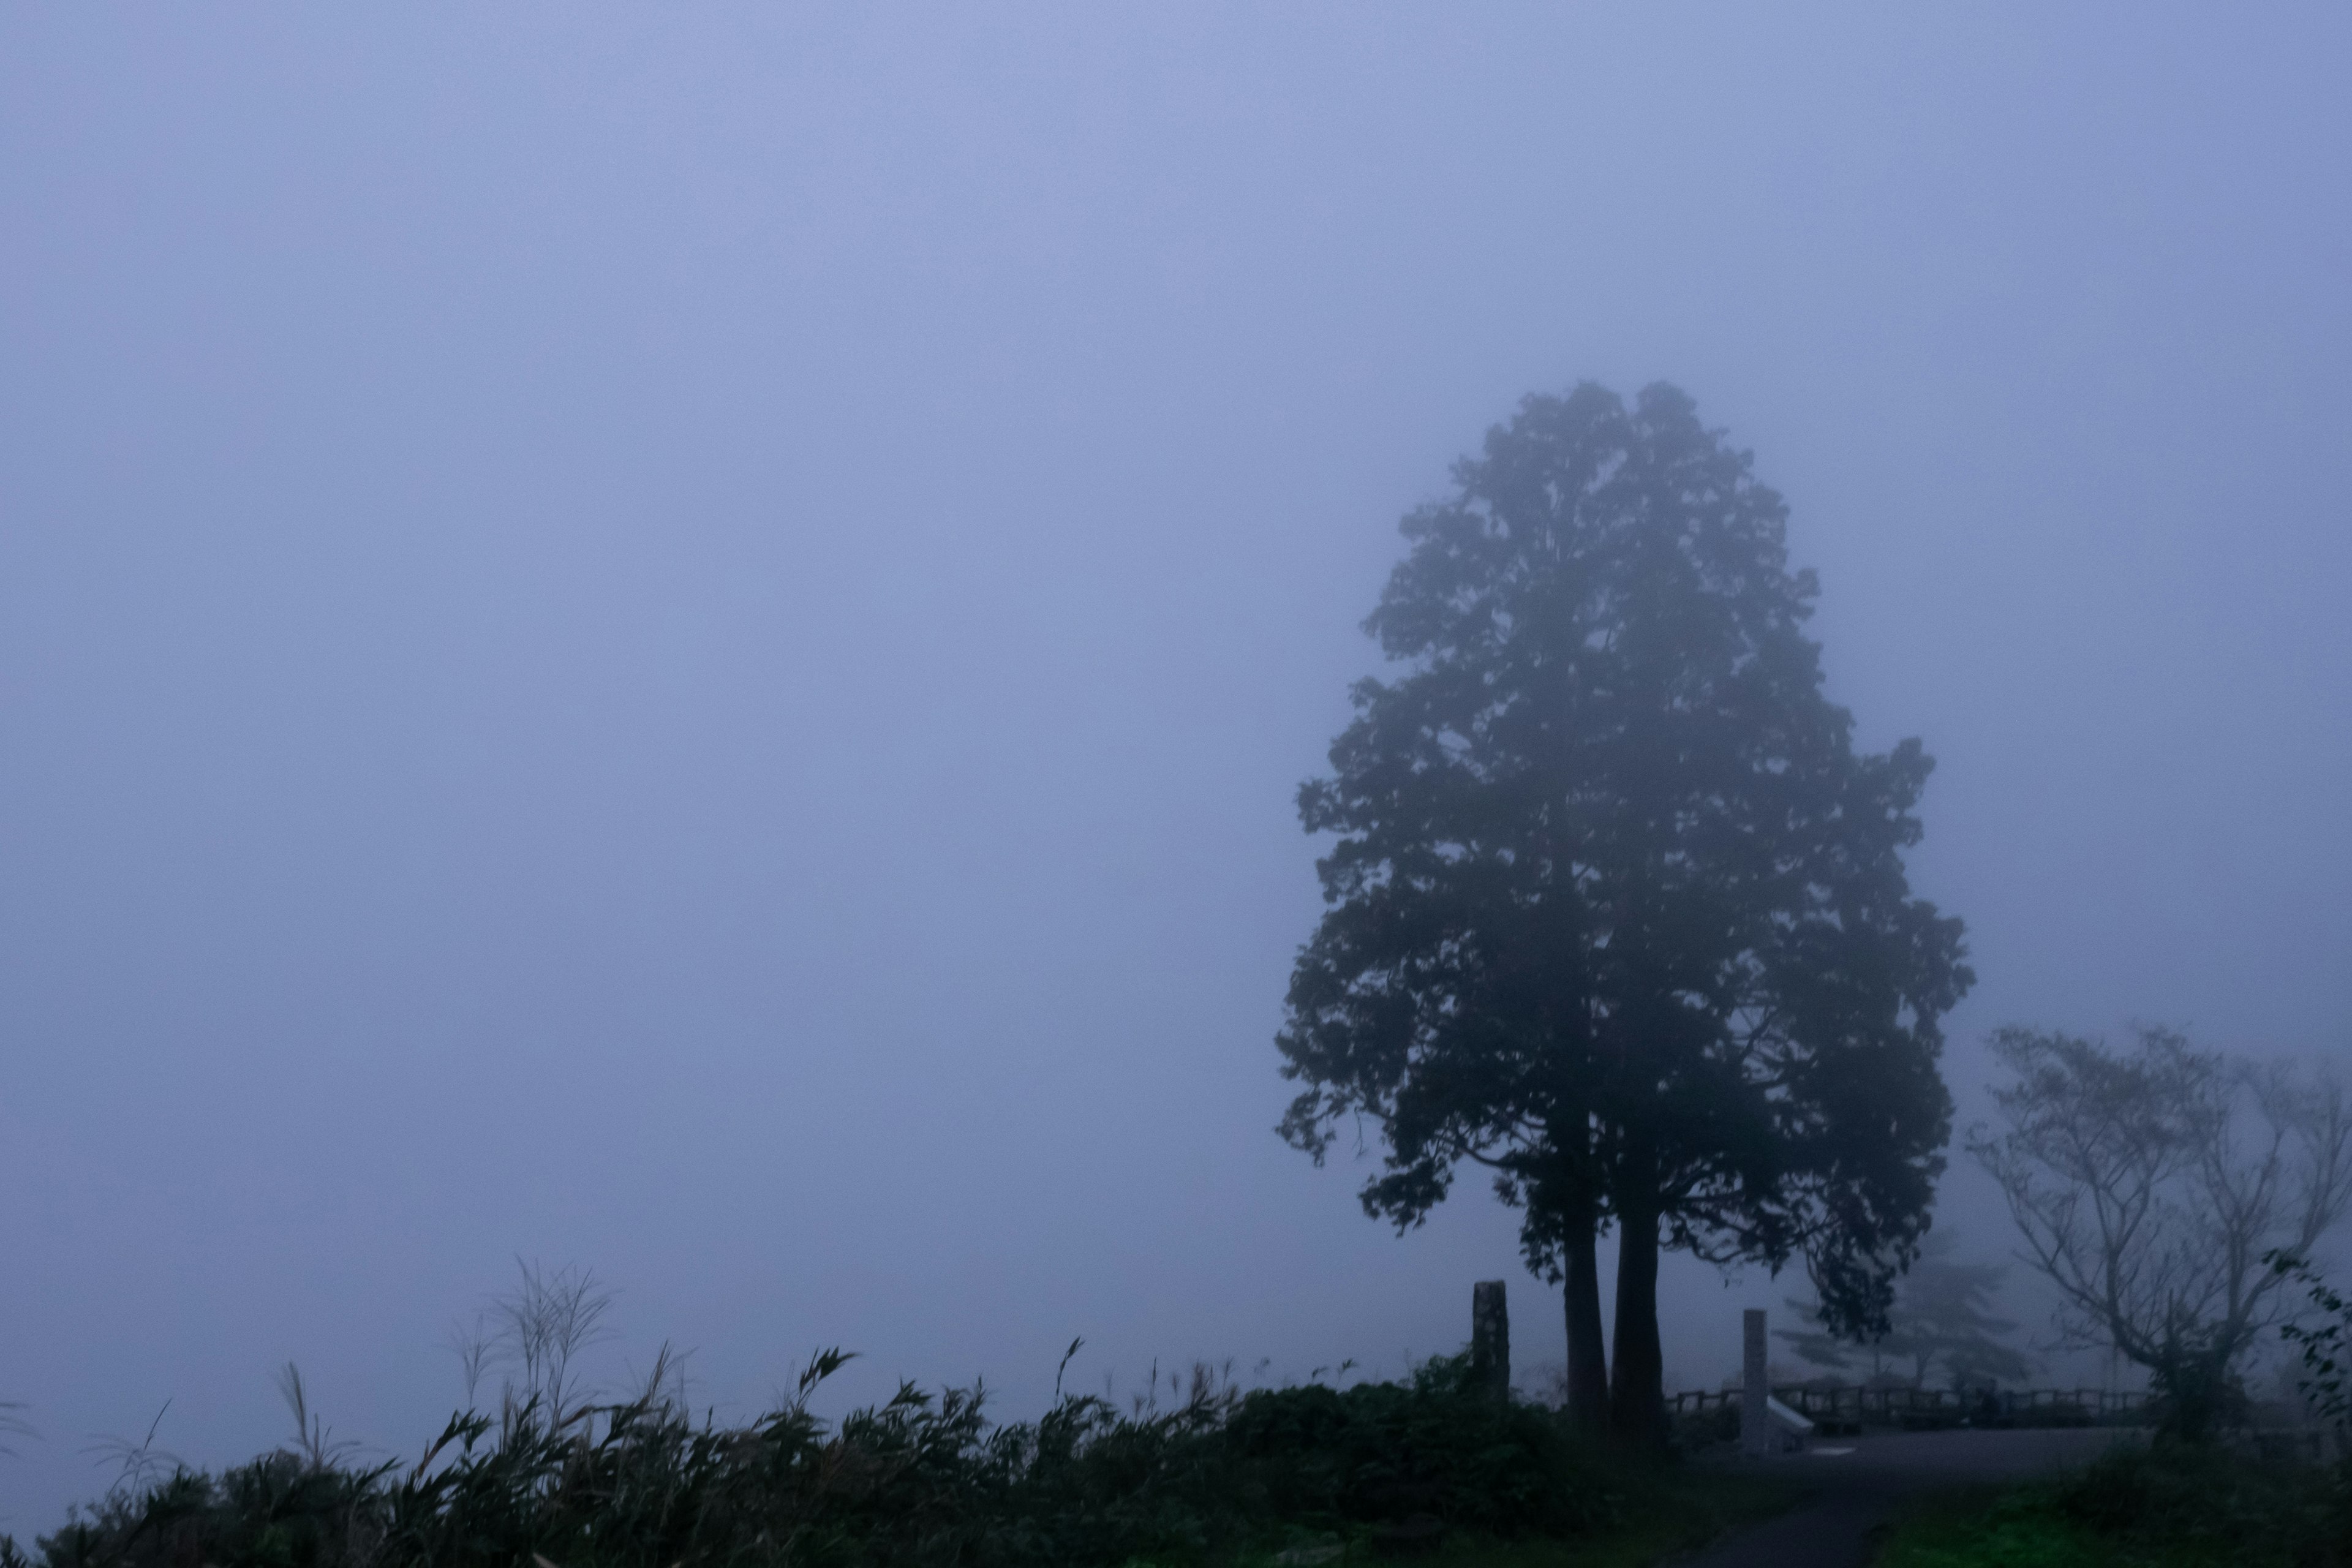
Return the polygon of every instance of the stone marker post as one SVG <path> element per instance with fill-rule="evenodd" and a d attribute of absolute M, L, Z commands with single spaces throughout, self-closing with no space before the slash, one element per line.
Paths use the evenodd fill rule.
<path fill-rule="evenodd" d="M 1498 1401 L 1507 1401 L 1510 1385 L 1508 1328 L 1505 1280 L 1477 1281 L 1473 1288 L 1472 1377 L 1475 1384 Z"/>
<path fill-rule="evenodd" d="M 1743 1313 L 1743 1392 L 1740 1427 L 1742 1451 L 1749 1455 L 1762 1455 L 1770 1452 L 1766 1313 L 1762 1309 L 1750 1309 Z"/>

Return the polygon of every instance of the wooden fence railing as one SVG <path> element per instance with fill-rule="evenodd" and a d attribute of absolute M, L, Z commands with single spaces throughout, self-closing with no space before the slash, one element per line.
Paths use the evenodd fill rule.
<path fill-rule="evenodd" d="M 2042 1425 L 2127 1424 L 2141 1417 L 2149 1396 L 2143 1393 L 2116 1393 L 2095 1389 L 1957 1392 L 1910 1388 L 1827 1388 L 1785 1385 L 1773 1387 L 1772 1394 L 1786 1405 L 1825 1426 L 1943 1426 L 1992 1421 Z M 1676 1415 L 1699 1415 L 1710 1410 L 1739 1407 L 1740 1389 L 1685 1391 L 1669 1396 L 1669 1406 Z"/>

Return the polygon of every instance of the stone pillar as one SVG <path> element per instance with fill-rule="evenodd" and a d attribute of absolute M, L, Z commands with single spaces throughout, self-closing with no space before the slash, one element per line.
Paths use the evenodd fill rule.
<path fill-rule="evenodd" d="M 1763 1455 L 1771 1451 L 1769 1406 L 1767 1315 L 1764 1310 L 1746 1310 L 1743 1319 L 1743 1392 L 1740 1426 L 1742 1452 L 1750 1455 Z"/>
<path fill-rule="evenodd" d="M 1475 1385 L 1499 1401 L 1507 1400 L 1510 1387 L 1510 1369 L 1506 1280 L 1489 1280 L 1474 1284 L 1472 1352 L 1472 1376 Z"/>

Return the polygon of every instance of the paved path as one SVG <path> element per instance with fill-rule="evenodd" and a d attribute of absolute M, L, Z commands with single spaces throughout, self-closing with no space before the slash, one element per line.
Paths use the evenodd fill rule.
<path fill-rule="evenodd" d="M 2116 1444 L 2138 1441 L 2134 1431 L 2111 1429 L 1934 1432 L 1819 1440 L 1809 1453 L 1769 1459 L 1727 1461 L 1727 1467 L 1790 1477 L 1819 1489 L 1810 1501 L 1759 1527 L 1733 1535 L 1684 1562 L 1683 1568 L 1861 1568 L 1871 1556 L 1870 1531 L 1909 1497 L 1935 1489 L 2020 1479 L 2087 1462 Z"/>

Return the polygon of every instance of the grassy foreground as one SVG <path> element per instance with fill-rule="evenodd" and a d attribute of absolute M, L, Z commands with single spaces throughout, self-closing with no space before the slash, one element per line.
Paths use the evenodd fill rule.
<path fill-rule="evenodd" d="M 1089 1568 L 1307 1568 L 1407 1555 L 1459 1568 L 1636 1568 L 1786 1503 L 1772 1485 L 1667 1465 L 1635 1465 L 1576 1442 L 1553 1411 L 1480 1396 L 1459 1359 L 1437 1358 L 1403 1382 L 1239 1392 L 1202 1367 L 1164 1408 L 1069 1396 L 1035 1423 L 992 1424 L 977 1390 L 929 1394 L 905 1385 L 892 1400 L 829 1424 L 808 1410 L 810 1390 L 845 1358 L 830 1353 L 814 1363 L 796 1397 L 746 1426 L 699 1425 L 656 1385 L 633 1404 L 542 1410 L 535 1399 L 457 1415 L 419 1458 L 363 1464 L 307 1421 L 297 1443 L 220 1473 L 134 1474 L 28 1552 L 0 1537 L 0 1568 L 640 1568 L 679 1564 Z"/>
<path fill-rule="evenodd" d="M 2352 1474 L 2339 1467 L 2263 1461 L 2215 1449 L 2161 1448 L 2113 1453 L 2074 1475 L 2030 1485 L 1948 1494 L 1923 1503 L 1898 1521 L 1875 1558 L 1876 1568 L 2352 1568 Z"/>
<path fill-rule="evenodd" d="M 1648 1470 L 1637 1478 L 1620 1517 L 1608 1526 L 1575 1539 L 1505 1542 L 1470 1538 L 1448 1544 L 1426 1561 L 1446 1568 L 1646 1568 L 1696 1550 L 1730 1531 L 1780 1513 L 1800 1499 L 1801 1491 L 1784 1483 L 1756 1477 L 1679 1468 Z M 1376 1549 L 1358 1551 L 1353 1561 L 1379 1561 L 1384 1554 Z"/>

